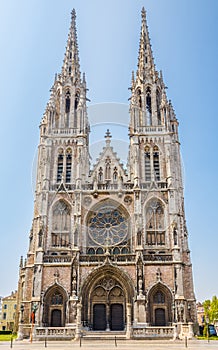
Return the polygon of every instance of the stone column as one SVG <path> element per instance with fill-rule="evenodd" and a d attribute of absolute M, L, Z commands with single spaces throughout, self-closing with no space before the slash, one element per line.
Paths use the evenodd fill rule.
<path fill-rule="evenodd" d="M 131 305 L 132 304 L 128 303 L 126 305 L 126 317 L 127 321 L 126 332 L 126 338 L 129 339 L 131 338 Z"/>

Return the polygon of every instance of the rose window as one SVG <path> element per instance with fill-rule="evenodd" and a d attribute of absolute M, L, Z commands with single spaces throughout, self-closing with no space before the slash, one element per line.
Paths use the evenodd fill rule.
<path fill-rule="evenodd" d="M 99 209 L 98 211 L 93 212 L 89 220 L 89 228 L 88 230 L 91 241 L 97 245 L 108 247 L 115 246 L 113 245 L 118 245 L 127 241 L 128 229 L 128 223 L 127 219 L 121 211 L 117 208 L 108 206 Z"/>

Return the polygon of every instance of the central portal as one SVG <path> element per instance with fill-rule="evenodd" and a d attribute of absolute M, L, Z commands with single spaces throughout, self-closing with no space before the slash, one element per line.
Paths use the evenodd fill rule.
<path fill-rule="evenodd" d="M 124 320 L 123 305 L 121 304 L 115 303 L 117 304 L 111 304 L 109 308 L 104 304 L 95 304 L 93 307 L 93 330 L 103 331 L 108 330 L 117 331 L 124 330 Z"/>
<path fill-rule="evenodd" d="M 122 287 L 119 282 L 110 276 L 97 280 L 90 292 L 89 315 L 88 323 L 91 327 L 91 329 L 99 331 L 107 331 L 111 330 L 116 331 L 124 330 L 125 320 L 125 304 L 126 306 L 125 294 Z"/>
<path fill-rule="evenodd" d="M 81 320 L 82 323 L 87 330 L 100 331 L 123 331 L 128 330 L 133 320 L 132 309 L 132 302 L 134 294 L 134 288 L 131 279 L 122 270 L 108 264 L 105 266 L 101 267 L 90 273 L 87 277 L 82 289 L 81 294 L 82 299 Z"/>

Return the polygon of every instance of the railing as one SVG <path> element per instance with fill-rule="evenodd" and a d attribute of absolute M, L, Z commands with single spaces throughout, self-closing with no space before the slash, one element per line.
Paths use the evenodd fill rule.
<path fill-rule="evenodd" d="M 143 134 L 154 133 L 161 133 L 165 131 L 165 128 L 161 126 L 141 126 L 143 127 L 139 127 L 138 130 L 139 133 L 145 133 Z"/>
<path fill-rule="evenodd" d="M 63 338 L 67 338 L 71 339 L 75 338 L 75 334 L 76 332 L 75 328 L 71 327 L 37 327 L 35 330 L 35 337 L 36 339 L 45 338 L 59 338 L 57 337 Z"/>
<path fill-rule="evenodd" d="M 43 258 L 43 262 L 46 263 L 70 263 L 72 259 L 71 256 L 63 256 L 57 255 L 59 256 L 53 255 L 55 256 L 48 255 L 50 256 L 44 256 Z"/>
<path fill-rule="evenodd" d="M 156 254 L 145 254 L 147 255 L 143 255 L 143 257 L 144 261 L 149 262 L 163 262 L 172 261 L 173 259 L 172 255 L 163 254 L 159 254 L 155 255 Z"/>
<path fill-rule="evenodd" d="M 68 191 L 72 191 L 76 190 L 76 185 L 74 184 L 69 184 L 65 183 L 64 185 L 65 187 Z M 58 183 L 51 185 L 50 186 L 50 190 L 55 191 L 57 191 L 61 185 L 60 181 L 59 183 Z"/>
<path fill-rule="evenodd" d="M 98 183 L 95 189 L 93 184 L 91 183 L 85 184 L 80 187 L 84 191 L 93 191 L 96 189 L 97 191 L 118 190 L 118 189 L 126 191 L 131 190 L 135 187 L 133 183 L 124 183 L 120 184 L 120 188 L 117 183 L 111 183 L 107 182 L 109 183 Z M 167 189 L 168 187 L 167 182 L 156 182 L 157 188 L 160 189 Z M 75 184 L 71 184 L 65 183 L 64 185 L 67 190 L 70 191 L 74 191 L 77 189 Z M 150 189 L 151 185 L 151 181 L 146 183 L 141 183 L 140 185 L 140 189 Z M 57 191 L 62 183 L 55 183 L 57 184 L 50 185 L 50 190 Z"/>
<path fill-rule="evenodd" d="M 159 190 L 160 189 L 167 189 L 168 185 L 167 186 L 167 182 L 156 182 L 156 184 Z M 150 189 L 151 185 L 151 182 L 146 182 L 148 183 L 142 183 L 140 186 L 141 189 Z"/>
<path fill-rule="evenodd" d="M 174 327 L 153 327 L 147 326 L 149 327 L 144 327 L 142 328 L 138 327 L 134 327 L 132 331 L 132 337 L 135 338 L 173 338 L 174 332 Z"/>
<path fill-rule="evenodd" d="M 61 129 L 52 129 L 51 133 L 55 135 L 78 135 L 80 132 L 80 130 L 76 128 L 71 128 L 63 129 L 59 128 Z"/>
<path fill-rule="evenodd" d="M 172 255 L 166 254 L 144 254 L 142 259 L 146 262 L 171 262 L 173 259 Z M 43 262 L 46 263 L 71 263 L 72 259 L 72 257 L 71 256 L 53 255 L 45 255 L 43 258 Z M 102 263 L 105 261 L 106 255 L 104 254 L 95 254 L 91 255 L 88 254 L 84 255 L 80 255 L 80 262 L 83 263 Z M 109 257 L 110 260 L 114 262 L 120 263 L 124 262 L 127 263 L 135 262 L 135 254 L 111 254 Z"/>
<path fill-rule="evenodd" d="M 80 262 L 91 263 L 102 263 L 105 261 L 106 255 L 100 254 L 102 255 L 95 254 L 97 255 L 81 255 L 80 258 Z M 123 254 L 118 255 L 114 254 L 109 256 L 109 259 L 114 262 L 135 262 L 135 255 L 133 254 Z"/>

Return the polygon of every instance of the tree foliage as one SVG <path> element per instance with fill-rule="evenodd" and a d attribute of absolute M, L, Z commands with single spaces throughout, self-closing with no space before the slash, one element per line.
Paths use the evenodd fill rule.
<path fill-rule="evenodd" d="M 209 319 L 207 320 L 211 323 L 214 323 L 215 320 L 218 320 L 218 300 L 217 296 L 213 296 L 212 299 L 213 300 L 205 300 L 203 303 L 204 311 L 205 315 L 205 319 Z"/>

